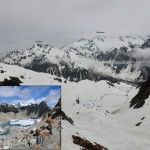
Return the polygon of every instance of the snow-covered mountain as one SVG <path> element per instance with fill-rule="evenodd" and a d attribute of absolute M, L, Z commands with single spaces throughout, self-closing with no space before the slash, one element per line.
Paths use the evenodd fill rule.
<path fill-rule="evenodd" d="M 10 80 L 11 80 L 11 77 L 16 77 L 22 82 L 24 83 L 20 83 L 20 85 L 24 84 L 25 85 L 32 85 L 30 84 L 36 85 L 34 84 L 38 85 L 38 83 L 43 83 L 43 85 L 57 84 L 57 85 L 61 82 L 65 82 L 65 79 L 64 78 L 60 78 L 56 76 L 45 73 L 38 73 L 34 71 L 25 69 L 21 67 L 14 65 L 10 65 L 2 63 L 0 63 L 0 69 L 4 71 L 1 73 L 0 74 L 0 81 L 4 81 L 5 79 Z"/>
<path fill-rule="evenodd" d="M 15 107 L 12 105 L 2 102 L 0 102 L 0 112 L 2 112 L 6 113 L 11 112 L 18 113 L 19 112 L 16 107 Z"/>
<path fill-rule="evenodd" d="M 130 109 L 130 103 L 133 98 L 139 91 L 139 87 L 138 87 L 121 82 L 116 83 L 112 83 L 108 81 L 100 81 L 96 82 L 88 80 L 79 81 L 78 83 L 76 82 L 65 81 L 65 79 L 61 78 L 62 82 L 55 80 L 53 76 L 49 74 L 45 73 L 40 73 L 29 70 L 23 68 L 18 66 L 14 66 L 0 63 L 0 67 L 5 71 L 0 76 L 0 81 L 4 81 L 4 77 L 9 79 L 9 75 L 17 77 L 23 82 L 20 84 L 25 85 L 29 84 L 36 85 L 58 84 L 62 86 L 62 109 L 65 113 L 73 122 L 73 124 L 65 120 L 62 120 L 62 132 L 62 150 L 79 150 L 81 147 L 73 143 L 72 135 L 76 135 L 86 139 L 93 143 L 95 142 L 102 145 L 110 150 L 124 150 L 128 149 L 133 150 L 149 149 L 149 136 L 150 138 L 149 127 L 150 119 L 149 115 L 150 111 L 149 108 L 150 100 L 148 97 L 145 101 L 145 104 L 141 108 L 135 109 L 132 106 Z M 24 78 L 21 78 L 21 75 L 24 75 Z M 42 78 L 45 80 L 38 80 Z"/>
<path fill-rule="evenodd" d="M 40 102 L 42 103 L 37 104 L 33 104 L 25 106 L 20 107 L 19 109 L 21 110 L 25 110 L 28 117 L 29 116 L 32 118 L 37 118 L 47 114 L 49 111 L 50 113 L 50 109 L 47 105 L 45 101 Z"/>
<path fill-rule="evenodd" d="M 20 102 L 12 104 L 14 107 L 19 108 L 27 106 L 32 104 L 33 103 L 23 102 Z"/>
<path fill-rule="evenodd" d="M 0 83 L 6 82 L 12 84 L 12 79 L 16 78 L 20 85 L 47 85 L 49 84 L 62 86 L 62 110 L 66 119 L 61 122 L 62 128 L 62 150 L 78 150 L 82 147 L 73 143 L 73 135 L 85 138 L 92 143 L 95 142 L 111 150 L 124 150 L 128 149 L 133 150 L 148 150 L 150 146 L 149 141 L 150 134 L 149 129 L 150 118 L 149 115 L 150 111 L 149 108 L 150 102 L 149 83 L 145 91 L 145 83 L 147 86 L 147 82 L 140 85 L 130 84 L 131 82 L 142 81 L 146 79 L 150 74 L 149 60 L 150 60 L 149 50 L 150 46 L 150 39 L 139 37 L 96 37 L 88 39 L 82 39 L 74 43 L 59 49 L 58 49 L 46 44 L 36 44 L 31 48 L 26 50 L 10 52 L 1 58 L 0 69 Z M 140 104 L 140 107 L 134 107 L 138 105 Z M 139 94 L 141 98 L 137 98 Z M 138 102 L 142 100 L 142 106 L 140 102 Z"/>
<path fill-rule="evenodd" d="M 59 49 L 46 44 L 37 43 L 31 48 L 25 50 L 17 51 L 13 51 L 6 54 L 2 56 L 0 62 L 18 65 L 28 69 L 40 72 L 44 72 L 61 77 L 71 81 L 80 81 L 85 79 L 97 81 L 103 80 L 108 80 L 117 82 L 118 80 L 122 80 L 134 82 L 141 80 L 145 80 L 150 73 L 150 69 L 149 65 L 147 61 L 150 57 L 144 58 L 146 57 L 139 57 L 139 53 L 145 49 L 149 47 L 149 39 L 140 37 L 133 37 L 129 36 L 121 37 L 109 37 L 100 36 L 87 39 L 81 39 L 74 43 Z"/>
<path fill-rule="evenodd" d="M 11 104 L 4 103 L 0 103 L 0 112 L 7 113 L 7 112 L 11 112 L 18 113 L 22 111 L 25 111 L 25 114 L 28 116 L 32 118 L 37 118 L 42 116 L 48 113 L 48 111 L 49 113 L 51 109 L 47 106 L 46 102 L 42 101 L 41 103 L 37 104 L 31 104 L 23 102 L 22 102 L 15 104 L 9 105 Z"/>

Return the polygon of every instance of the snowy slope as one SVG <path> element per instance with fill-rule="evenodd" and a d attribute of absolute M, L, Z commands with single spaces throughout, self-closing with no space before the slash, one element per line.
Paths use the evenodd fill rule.
<path fill-rule="evenodd" d="M 4 64 L 0 64 L 0 65 L 6 72 L 4 72 L 4 76 L 0 76 L 1 82 L 5 76 L 8 77 L 12 75 L 20 77 L 21 74 L 25 75 L 25 79 L 22 79 L 23 82 L 22 85 L 36 85 L 43 84 L 41 85 L 54 84 L 60 84 L 62 87 L 62 109 L 68 117 L 72 118 L 74 125 L 72 125 L 68 122 L 66 120 L 62 120 L 62 150 L 68 150 L 72 149 L 74 150 L 78 150 L 81 148 L 78 146 L 73 144 L 72 135 L 78 135 L 87 139 L 91 142 L 96 142 L 106 147 L 110 150 L 124 150 L 128 149 L 133 150 L 148 150 L 150 146 L 149 140 L 150 136 L 149 128 L 150 118 L 149 114 L 150 112 L 149 108 L 150 102 L 150 98 L 146 100 L 146 102 L 142 108 L 138 109 L 129 108 L 130 102 L 133 97 L 137 94 L 139 89 L 131 85 L 122 82 L 118 83 L 112 84 L 107 81 L 101 81 L 97 82 L 86 80 L 81 81 L 77 83 L 67 81 L 67 83 L 61 82 L 56 81 L 51 75 L 44 73 L 39 73 L 35 72 L 16 66 L 11 66 Z M 140 126 L 135 126 L 138 122 L 142 122 Z M 45 80 L 38 80 L 42 77 Z M 79 103 L 75 102 L 78 98 Z"/>
<path fill-rule="evenodd" d="M 65 87 L 63 91 L 63 97 L 65 98 L 64 103 L 62 109 L 73 119 L 75 127 L 64 121 L 62 123 L 63 127 L 62 134 L 71 139 L 71 135 L 77 135 L 76 132 L 82 137 L 84 137 L 90 141 L 99 143 L 104 146 L 111 150 L 124 150 L 128 149 L 133 150 L 149 150 L 149 139 L 150 135 L 149 128 L 150 119 L 149 114 L 150 112 L 149 107 L 150 103 L 150 99 L 146 100 L 146 104 L 140 109 L 136 109 L 129 108 L 129 102 L 139 90 L 134 87 L 123 83 L 118 84 L 114 84 L 114 87 L 110 86 L 104 81 L 96 83 L 88 81 L 82 81 L 77 84 L 69 85 L 68 83 Z M 72 141 L 70 140 L 67 145 L 62 142 L 63 146 L 63 149 L 68 149 L 71 145 Z M 139 126 L 134 126 L 141 121 L 143 123 Z M 76 102 L 77 97 L 81 103 L 77 104 Z M 76 150 L 80 149 L 76 147 L 72 147 Z M 67 88 L 71 92 L 67 93 Z M 143 116 L 146 118 L 142 120 Z"/>
<path fill-rule="evenodd" d="M 1 56 L 0 62 L 11 64 L 15 64 L 26 68 L 32 70 L 40 72 L 44 72 L 61 77 L 62 77 L 71 81 L 80 81 L 86 79 L 90 80 L 99 81 L 104 78 L 108 80 L 109 77 L 120 80 L 125 80 L 134 82 L 137 80 L 147 79 L 147 74 L 150 74 L 150 68 L 148 67 L 144 70 L 143 70 L 145 66 L 141 66 L 141 62 L 146 61 L 143 58 L 139 60 L 133 55 L 137 49 L 141 49 L 142 45 L 146 40 L 141 37 L 132 37 L 128 36 L 122 37 L 110 37 L 98 36 L 100 37 L 95 37 L 88 39 L 82 39 L 74 43 L 64 47 L 60 49 L 52 47 L 48 44 L 35 44 L 33 47 L 26 50 L 17 51 L 13 51 L 5 55 Z"/>
<path fill-rule="evenodd" d="M 1 63 L 0 64 L 0 69 L 4 71 L 4 73 L 0 73 L 0 79 L 2 82 L 5 78 L 10 79 L 10 76 L 15 77 L 17 77 L 22 81 L 24 85 L 36 85 L 40 84 L 40 86 L 42 82 L 43 85 L 58 84 L 59 86 L 59 82 L 56 80 L 58 77 L 48 74 L 44 73 L 39 73 L 29 70 L 23 68 L 18 66 L 13 65 L 9 65 Z M 62 78 L 59 78 L 63 81 L 62 82 L 66 81 Z"/>
<path fill-rule="evenodd" d="M 112 36 L 99 36 L 95 37 L 86 39 L 83 38 L 76 42 L 65 47 L 63 48 L 68 50 L 72 49 L 76 49 L 75 50 L 82 53 L 83 54 L 89 54 L 95 52 L 103 51 L 104 52 L 111 51 L 116 48 L 119 49 L 122 47 L 127 47 L 128 49 L 128 51 L 132 51 L 132 50 L 131 46 L 133 45 L 137 47 L 140 47 L 144 42 L 145 40 L 146 39 L 139 36 L 134 36 L 136 37 L 130 36 L 122 36 L 118 37 Z"/>

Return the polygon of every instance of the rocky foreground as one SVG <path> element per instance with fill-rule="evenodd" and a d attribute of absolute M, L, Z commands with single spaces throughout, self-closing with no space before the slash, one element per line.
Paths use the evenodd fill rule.
<path fill-rule="evenodd" d="M 39 119 L 40 121 L 35 124 L 31 126 L 14 126 L 6 127 L 5 130 L 7 131 L 11 131 L 10 134 L 4 135 L 1 134 L 0 139 L 0 149 L 37 149 L 35 150 L 42 149 L 60 149 L 60 134 L 61 136 L 60 130 L 61 132 L 60 125 L 61 117 L 60 115 L 61 111 L 60 103 L 58 103 L 53 110 L 50 111 L 46 116 L 42 117 Z"/>

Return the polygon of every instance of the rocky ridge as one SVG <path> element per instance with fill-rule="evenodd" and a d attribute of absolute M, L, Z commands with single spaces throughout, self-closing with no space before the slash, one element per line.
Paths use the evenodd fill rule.
<path fill-rule="evenodd" d="M 49 111 L 46 116 L 41 117 L 41 121 L 32 126 L 28 127 L 10 127 L 9 130 L 11 130 L 11 134 L 6 135 L 8 136 L 3 136 L 0 141 L 0 146 L 3 150 L 3 148 L 9 149 L 7 148 L 16 149 L 60 149 L 61 145 L 60 144 L 60 115 L 57 111 L 61 112 L 60 111 L 61 107 L 59 106 L 55 106 L 54 109 L 50 110 Z M 54 117 L 57 112 L 57 116 L 52 118 L 53 115 Z"/>

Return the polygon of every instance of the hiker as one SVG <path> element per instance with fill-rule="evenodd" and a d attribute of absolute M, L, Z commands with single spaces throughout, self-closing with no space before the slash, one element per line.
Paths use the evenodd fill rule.
<path fill-rule="evenodd" d="M 41 146 L 44 146 L 44 141 L 45 137 L 42 133 L 41 138 Z"/>
<path fill-rule="evenodd" d="M 29 146 L 30 148 L 31 144 L 30 141 L 27 142 L 27 143 Z"/>
<path fill-rule="evenodd" d="M 28 135 L 27 140 L 28 142 L 26 143 L 30 146 L 29 147 L 31 146 L 30 137 Z"/>
<path fill-rule="evenodd" d="M 41 141 L 40 136 L 40 131 L 41 130 L 37 129 L 36 128 L 35 133 L 33 136 L 36 136 L 36 143 L 34 145 L 34 150 L 40 150 L 40 145 Z"/>
<path fill-rule="evenodd" d="M 40 137 L 38 135 L 36 139 L 36 144 L 40 144 Z"/>
<path fill-rule="evenodd" d="M 39 134 L 36 139 L 36 144 L 35 142 L 34 149 L 36 150 L 40 150 L 40 141 Z"/>
<path fill-rule="evenodd" d="M 52 126 L 49 122 L 49 126 L 48 124 L 47 129 L 51 135 L 52 133 Z"/>

